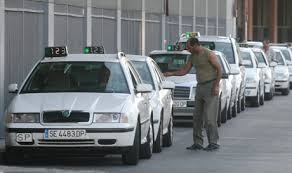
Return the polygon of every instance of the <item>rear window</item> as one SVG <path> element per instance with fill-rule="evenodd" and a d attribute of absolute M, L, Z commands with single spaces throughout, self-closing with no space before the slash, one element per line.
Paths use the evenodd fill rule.
<path fill-rule="evenodd" d="M 263 54 L 260 52 L 254 52 L 254 54 L 255 54 L 257 59 L 259 63 L 263 63 L 267 65 L 267 63 L 265 59 Z"/>
<path fill-rule="evenodd" d="M 247 68 L 253 68 L 254 66 L 251 55 L 249 52 L 245 52 L 241 51 L 240 53 L 242 58 L 246 63 L 246 65 L 243 65 Z"/>

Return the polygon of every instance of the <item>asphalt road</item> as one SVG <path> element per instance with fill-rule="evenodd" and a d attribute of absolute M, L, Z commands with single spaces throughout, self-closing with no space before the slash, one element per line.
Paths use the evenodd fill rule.
<path fill-rule="evenodd" d="M 229 121 L 220 128 L 220 140 L 221 148 L 217 151 L 210 152 L 204 151 L 189 151 L 184 149 L 192 143 L 192 128 L 188 127 L 176 127 L 174 134 L 174 145 L 169 148 L 165 148 L 161 154 L 154 154 L 150 160 L 140 160 L 138 166 L 123 166 L 119 157 L 93 158 L 62 158 L 58 159 L 50 158 L 45 158 L 34 160 L 27 160 L 24 164 L 15 166 L 6 166 L 0 165 L 0 173 L 21 173 L 53 173 L 57 172 L 68 173 L 82 172 L 83 173 L 106 173 L 110 172 L 119 173 L 181 173 L 206 173 L 210 172 L 223 173 L 275 173 L 290 172 L 292 168 L 292 95 L 284 96 L 278 95 L 271 101 L 265 102 L 265 106 L 258 108 L 248 108 L 245 112 L 241 113 L 235 118 Z"/>

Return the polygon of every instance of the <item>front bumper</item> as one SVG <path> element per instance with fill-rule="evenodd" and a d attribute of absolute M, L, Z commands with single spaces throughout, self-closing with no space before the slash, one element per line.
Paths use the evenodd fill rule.
<path fill-rule="evenodd" d="M 6 147 L 34 148 L 53 148 L 51 147 L 60 148 L 72 147 L 83 148 L 98 148 L 127 147 L 132 146 L 134 141 L 135 131 L 134 127 L 130 127 L 126 128 L 86 128 L 71 128 L 74 129 L 79 129 L 86 130 L 86 138 L 82 139 L 53 139 L 55 140 L 45 138 L 45 130 L 51 128 L 6 128 Z M 17 142 L 16 137 L 17 133 L 30 133 L 32 136 L 32 142 Z M 63 130 L 64 128 L 58 128 L 59 130 Z"/>
<path fill-rule="evenodd" d="M 173 109 L 173 113 L 174 119 L 176 122 L 188 120 L 193 120 L 193 116 L 195 108 L 194 105 L 194 101 L 188 100 L 187 99 L 187 103 L 185 107 L 175 107 L 174 105 Z"/>
<path fill-rule="evenodd" d="M 289 88 L 289 81 L 276 81 L 275 84 L 275 89 L 277 90 L 281 89 L 285 89 Z"/>
<path fill-rule="evenodd" d="M 253 97 L 257 96 L 257 87 L 246 87 L 245 92 L 245 96 L 248 97 Z"/>

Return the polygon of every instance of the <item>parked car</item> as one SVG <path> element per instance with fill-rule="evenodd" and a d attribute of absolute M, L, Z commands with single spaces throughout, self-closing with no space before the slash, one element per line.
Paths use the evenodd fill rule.
<path fill-rule="evenodd" d="M 6 112 L 6 149 L 4 155 L 6 163 L 16 162 L 18 160 L 23 162 L 24 155 L 42 155 L 46 157 L 51 153 L 58 154 L 82 154 L 86 155 L 105 154 L 121 154 L 123 163 L 131 165 L 137 165 L 140 157 L 149 158 L 152 156 L 152 146 L 153 142 L 150 106 L 149 98 L 147 93 L 152 92 L 152 86 L 148 84 L 143 84 L 141 78 L 131 62 L 127 58 L 124 53 L 112 54 L 68 54 L 66 47 L 50 47 L 45 49 L 45 57 L 36 64 L 31 71 L 20 87 L 16 84 L 9 85 L 9 92 L 16 94 Z M 86 48 L 86 53 L 92 53 L 95 48 Z"/>
<path fill-rule="evenodd" d="M 257 59 L 255 55 L 251 49 L 249 48 L 245 48 L 241 47 L 240 49 L 240 53 L 243 60 L 243 63 L 246 69 L 246 86 L 245 95 L 247 102 L 251 103 L 252 106 L 259 107 L 259 106 L 264 104 L 264 78 L 264 74 L 262 70 L 265 66 L 261 64 L 259 64 Z"/>
<path fill-rule="evenodd" d="M 264 74 L 265 84 L 265 99 L 267 100 L 271 100 L 273 97 L 275 93 L 275 78 L 274 69 L 277 64 L 277 63 L 272 61 L 270 64 L 265 54 L 262 50 L 263 49 L 257 48 L 252 48 L 252 50 L 256 56 L 257 60 L 259 64 L 259 66 L 261 66 L 263 67 L 262 70 Z"/>
<path fill-rule="evenodd" d="M 173 94 L 173 115 L 175 122 L 189 122 L 193 120 L 194 105 L 196 86 L 197 85 L 195 69 L 193 67 L 190 72 L 183 76 L 176 76 L 166 77 L 166 80 L 171 81 L 175 83 L 175 88 Z M 149 55 L 158 65 L 163 73 L 169 71 L 173 71 L 177 70 L 182 67 L 186 64 L 189 58 L 190 54 L 188 51 L 164 50 L 154 50 Z"/>
<path fill-rule="evenodd" d="M 244 110 L 245 104 L 245 95 L 244 97 L 245 91 L 245 82 L 246 78 L 245 73 L 245 68 L 241 63 L 242 59 L 239 55 L 239 48 L 235 39 L 231 38 L 232 37 L 214 36 L 203 36 L 198 34 L 194 34 L 192 35 L 196 35 L 199 40 L 201 45 L 202 45 L 209 48 L 209 49 L 219 51 L 225 54 L 227 60 L 230 65 L 232 74 L 236 74 L 234 80 L 235 80 L 236 96 L 231 98 L 236 98 L 230 104 L 232 112 L 233 112 L 232 117 L 236 117 L 239 112 L 243 110 Z M 187 48 L 186 47 L 186 43 L 189 38 L 190 33 L 185 33 L 181 35 L 181 36 L 178 43 L 177 44 L 183 49 Z"/>
<path fill-rule="evenodd" d="M 129 59 L 132 61 L 134 65 L 141 77 L 144 83 L 151 84 L 153 89 L 150 95 L 150 101 L 151 109 L 153 113 L 151 119 L 153 130 L 154 141 L 153 148 L 153 152 L 161 152 L 161 146 L 171 147 L 173 140 L 173 120 L 172 116 L 173 112 L 172 108 L 173 103 L 172 96 L 172 91 L 175 87 L 174 82 L 166 81 L 164 77 L 156 63 L 150 57 L 137 55 L 128 55 Z"/>
<path fill-rule="evenodd" d="M 277 66 L 275 68 L 275 87 L 276 91 L 278 91 L 282 93 L 282 95 L 289 95 L 290 91 L 289 86 L 289 71 L 287 63 L 285 58 L 283 54 L 279 49 L 273 48 L 273 49 L 275 53 L 275 57 L 277 62 Z"/>

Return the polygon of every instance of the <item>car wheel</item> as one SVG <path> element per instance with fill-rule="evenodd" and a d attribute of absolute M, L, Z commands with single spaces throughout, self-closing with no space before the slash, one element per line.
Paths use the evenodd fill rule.
<path fill-rule="evenodd" d="M 290 89 L 288 88 L 283 90 L 282 91 L 282 95 L 289 95 L 290 91 Z"/>
<path fill-rule="evenodd" d="M 124 164 L 129 165 L 137 165 L 139 161 L 139 154 L 141 141 L 140 134 L 140 119 L 138 119 L 136 129 L 133 145 L 130 150 L 126 153 L 122 155 L 122 160 Z"/>
<path fill-rule="evenodd" d="M 152 157 L 153 149 L 153 131 L 152 122 L 151 124 L 146 137 L 147 141 L 143 144 L 141 145 L 140 152 L 140 157 L 144 159 L 150 159 Z"/>
<path fill-rule="evenodd" d="M 231 103 L 230 103 L 228 108 L 227 111 L 227 118 L 229 121 L 232 117 L 232 110 Z"/>
<path fill-rule="evenodd" d="M 218 109 L 217 116 L 217 126 L 220 127 L 221 127 L 221 96 L 219 99 Z"/>
<path fill-rule="evenodd" d="M 232 117 L 236 117 L 237 115 L 237 100 L 235 100 L 234 105 L 232 108 Z"/>
<path fill-rule="evenodd" d="M 252 99 L 252 106 L 255 107 L 259 107 L 260 105 L 260 98 L 259 89 L 257 92 L 257 96 Z"/>
<path fill-rule="evenodd" d="M 272 88 L 269 93 L 265 93 L 265 100 L 272 100 L 273 97 L 273 93 Z"/>
<path fill-rule="evenodd" d="M 163 147 L 168 147 L 172 146 L 173 142 L 173 116 L 171 116 L 168 126 L 168 131 L 163 137 Z"/>
<path fill-rule="evenodd" d="M 239 95 L 237 103 L 237 113 L 240 113 L 241 111 L 241 99 Z"/>
<path fill-rule="evenodd" d="M 265 101 L 264 95 L 263 93 L 260 98 L 260 105 L 264 105 L 264 99 Z"/>
<path fill-rule="evenodd" d="M 227 113 L 228 110 L 227 105 L 227 101 L 223 111 L 221 113 L 221 123 L 226 123 L 227 119 L 227 118 L 228 114 L 227 116 L 228 112 Z"/>
<path fill-rule="evenodd" d="M 162 147 L 163 141 L 162 142 L 163 136 L 163 120 L 161 116 L 161 120 L 159 126 L 157 135 L 156 140 L 154 140 L 153 148 L 153 152 L 156 153 L 160 153 L 162 151 Z M 153 137 L 154 135 L 154 128 L 153 130 Z"/>
<path fill-rule="evenodd" d="M 241 111 L 244 111 L 246 107 L 246 101 L 245 94 L 244 94 L 242 99 L 241 102 Z"/>

